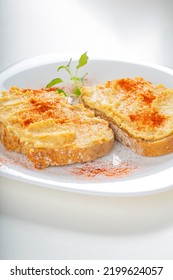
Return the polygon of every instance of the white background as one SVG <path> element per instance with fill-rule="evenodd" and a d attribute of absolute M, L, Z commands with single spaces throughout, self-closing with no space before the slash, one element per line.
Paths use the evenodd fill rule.
<path fill-rule="evenodd" d="M 127 198 L 109 197 L 98 197 L 52 190 L 6 179 L 1 177 L 0 182 L 0 259 L 149 259 L 173 259 L 173 191 L 144 197 L 131 197 Z M 2 71 L 14 63 L 29 57 L 48 53 L 65 52 L 77 52 L 81 54 L 85 51 L 105 55 L 109 54 L 116 58 L 155 63 L 168 66 L 173 68 L 173 23 L 172 19 L 173 11 L 173 1 L 159 0 L 123 0 L 119 1 L 115 0 L 56 0 L 0 0 L 0 70 Z"/>

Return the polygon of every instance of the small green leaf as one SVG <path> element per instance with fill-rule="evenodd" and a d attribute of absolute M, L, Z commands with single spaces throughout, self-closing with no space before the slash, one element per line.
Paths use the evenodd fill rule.
<path fill-rule="evenodd" d="M 63 82 L 64 81 L 60 78 L 55 78 L 57 79 L 54 79 L 46 85 L 46 88 L 49 88 L 56 84 Z"/>
<path fill-rule="evenodd" d="M 87 52 L 84 53 L 84 55 L 83 53 L 79 59 L 79 62 L 77 66 L 76 65 L 76 69 L 78 69 L 82 67 L 87 64 L 89 57 L 87 56 Z"/>
<path fill-rule="evenodd" d="M 71 72 L 70 69 L 66 66 L 62 66 L 64 65 L 60 66 L 57 68 L 57 72 L 62 69 L 65 69 L 71 76 Z"/>
<path fill-rule="evenodd" d="M 61 65 L 61 66 L 58 67 L 57 70 L 58 71 L 62 69 L 65 69 L 66 71 L 66 66 Z"/>
<path fill-rule="evenodd" d="M 60 89 L 56 89 L 55 92 L 62 93 L 66 96 L 68 96 L 66 92 L 62 89 L 58 88 Z"/>
<path fill-rule="evenodd" d="M 79 88 L 77 87 L 74 91 L 73 93 L 78 97 L 81 95 L 81 92 Z"/>

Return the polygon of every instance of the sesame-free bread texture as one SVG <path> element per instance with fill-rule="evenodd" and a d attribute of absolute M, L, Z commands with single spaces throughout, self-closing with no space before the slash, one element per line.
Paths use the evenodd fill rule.
<path fill-rule="evenodd" d="M 135 152 L 144 156 L 159 156 L 173 152 L 173 89 L 167 89 L 163 84 L 154 85 L 148 81 L 140 77 L 135 77 L 134 79 L 130 78 L 124 78 L 116 80 L 108 81 L 106 83 L 88 87 L 82 87 L 82 94 L 80 100 L 85 106 L 91 109 L 98 115 L 109 122 L 110 126 L 113 130 L 115 139 L 135 151 Z"/>
<path fill-rule="evenodd" d="M 36 168 L 41 169 L 50 166 L 58 166 L 73 163 L 91 161 L 106 154 L 111 150 L 114 140 L 113 132 L 108 126 L 108 122 L 99 117 L 95 117 L 94 113 L 90 110 L 85 108 L 82 104 L 69 104 L 68 99 L 60 94 L 52 90 L 44 90 L 20 89 L 16 87 L 12 87 L 9 91 L 3 92 L 0 98 L 0 139 L 2 143 L 8 151 L 13 151 L 25 154 L 33 163 Z"/>

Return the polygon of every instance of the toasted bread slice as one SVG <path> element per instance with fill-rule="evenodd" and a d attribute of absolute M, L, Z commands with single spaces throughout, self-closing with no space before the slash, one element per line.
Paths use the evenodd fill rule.
<path fill-rule="evenodd" d="M 139 154 L 146 156 L 157 156 L 173 152 L 173 89 L 168 89 L 163 85 L 154 85 L 140 77 L 137 77 L 133 79 L 129 78 L 125 78 L 117 80 L 109 81 L 104 84 L 88 87 L 83 87 L 80 101 L 87 107 L 94 110 L 96 115 L 98 115 L 109 122 L 111 127 L 114 131 L 115 139 L 119 141 L 124 145 L 132 149 Z"/>
<path fill-rule="evenodd" d="M 84 162 L 93 160 L 106 154 L 110 151 L 114 141 L 113 132 L 108 126 L 108 123 L 99 117 L 95 117 L 93 112 L 85 107 L 81 104 L 69 104 L 67 98 L 51 90 L 26 90 L 12 87 L 9 92 L 3 92 L 0 101 L 0 137 L 1 141 L 7 150 L 19 152 L 24 154 L 34 163 L 35 167 L 39 169 L 50 166 L 56 166 L 79 162 Z"/>

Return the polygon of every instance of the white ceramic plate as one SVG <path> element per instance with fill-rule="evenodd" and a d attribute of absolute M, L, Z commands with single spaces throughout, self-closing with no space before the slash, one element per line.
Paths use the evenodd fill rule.
<path fill-rule="evenodd" d="M 154 158 L 139 156 L 127 148 L 123 147 L 120 143 L 115 142 L 114 147 L 110 154 L 92 163 L 82 164 L 77 164 L 61 167 L 50 167 L 39 171 L 33 168 L 31 163 L 23 155 L 8 152 L 0 145 L 0 174 L 14 179 L 37 184 L 41 186 L 67 191 L 101 195 L 126 195 L 124 196 L 144 195 L 164 191 L 173 187 L 173 154 L 163 156 Z M 13 66 L 0 74 L 0 90 L 8 90 L 12 85 L 25 88 L 39 88 L 43 87 L 52 79 L 57 77 L 56 69 L 59 65 L 67 63 L 70 57 L 73 57 L 72 67 L 75 65 L 79 56 L 74 54 L 51 54 L 37 57 L 23 61 Z M 111 58 L 100 58 L 95 56 L 90 58 L 89 62 L 80 73 L 81 75 L 87 71 L 88 77 L 93 83 L 98 82 L 103 82 L 107 80 L 129 77 L 141 76 L 155 84 L 162 83 L 166 86 L 173 88 L 173 70 L 161 66 L 121 61 L 118 61 Z M 100 167 L 105 169 L 105 173 L 94 176 Z M 110 175 L 111 169 L 114 175 Z M 63 71 L 61 77 L 66 79 L 66 76 L 62 77 Z M 94 171 L 93 175 L 90 170 Z"/>

